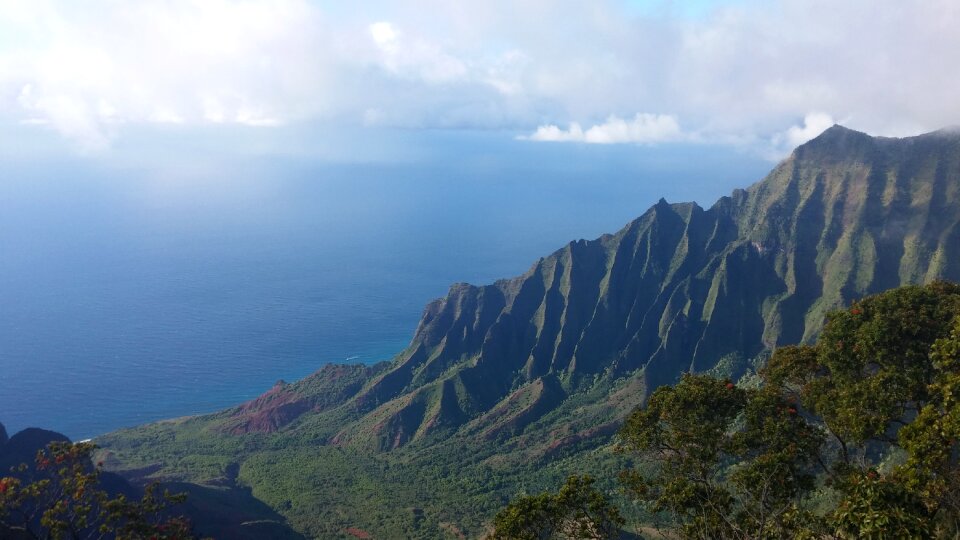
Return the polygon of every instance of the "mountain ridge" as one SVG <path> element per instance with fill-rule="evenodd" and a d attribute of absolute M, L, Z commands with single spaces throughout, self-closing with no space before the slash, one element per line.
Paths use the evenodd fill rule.
<path fill-rule="evenodd" d="M 488 411 L 514 387 L 557 372 L 569 388 L 578 386 L 571 376 L 609 371 L 618 375 L 642 368 L 649 388 L 672 382 L 683 371 L 709 371 L 726 355 L 755 356 L 778 345 L 812 340 L 826 311 L 855 297 L 909 282 L 927 281 L 936 277 L 960 277 L 954 257 L 939 256 L 927 263 L 912 249 L 941 254 L 959 239 L 955 208 L 951 224 L 933 225 L 940 239 L 931 245 L 917 246 L 916 235 L 903 239 L 892 227 L 916 228 L 914 206 L 925 203 L 949 214 L 957 190 L 947 191 L 943 174 L 935 173 L 929 183 L 939 193 L 911 194 L 926 185 L 922 161 L 957 138 L 940 132 L 903 139 L 877 138 L 837 125 L 795 150 L 767 178 L 704 209 L 695 203 L 668 203 L 663 199 L 620 231 L 591 241 L 577 240 L 535 263 L 524 275 L 482 286 L 455 283 L 446 296 L 428 304 L 411 344 L 389 369 L 354 398 L 360 412 L 377 413 L 370 429 L 384 433 L 380 450 L 394 448 L 444 425 L 457 426 Z M 751 303 L 750 309 L 730 312 L 724 298 L 735 298 Z M 420 405 L 423 392 L 433 392 L 432 403 L 458 403 L 431 409 Z M 339 445 L 348 441 L 355 426 L 347 426 L 332 440 Z M 410 391 L 416 394 L 393 406 L 382 403 Z M 899 166 L 888 179 L 879 172 L 890 161 Z M 920 151 L 923 157 L 915 163 L 901 154 Z M 483 392 L 463 392 L 462 387 L 476 388 L 483 379 Z M 849 224 L 863 218 L 868 221 L 851 231 Z M 509 373 L 512 381 L 494 374 Z"/>
<path fill-rule="evenodd" d="M 345 461 L 356 467 L 439 467 L 440 480 L 473 473 L 483 479 L 493 471 L 517 471 L 534 463 L 548 466 L 603 447 L 624 417 L 654 389 L 692 370 L 737 378 L 775 347 L 815 339 L 827 311 L 860 297 L 905 284 L 944 279 L 960 280 L 960 134 L 947 130 L 901 139 L 875 137 L 837 125 L 797 149 L 760 181 L 721 198 L 709 207 L 661 200 L 616 233 L 571 242 L 536 262 L 522 275 L 485 285 L 453 284 L 446 295 L 427 304 L 409 346 L 391 362 L 368 366 L 327 366 L 298 383 L 279 384 L 258 399 L 218 414 L 120 432 L 101 439 L 116 461 L 132 467 L 154 463 L 158 452 L 147 449 L 148 441 L 171 440 L 158 473 L 195 481 L 213 481 L 229 463 L 245 461 L 240 475 L 305 530 L 319 530 L 306 509 L 282 509 L 297 492 L 276 490 L 295 481 L 281 465 L 269 465 L 259 457 L 280 448 L 301 448 L 325 474 L 349 474 L 331 464 Z M 462 496 L 457 490 L 415 499 L 437 500 L 436 519 L 462 518 L 513 484 L 498 482 L 459 508 L 449 502 Z M 352 517 L 343 526 L 369 525 L 370 516 L 341 510 Z M 310 494 L 337 507 L 348 494 Z M 202 452 L 209 462 L 199 469 L 192 453 Z M 453 473 L 447 468 L 466 463 L 472 472 Z M 397 477 L 395 487 L 405 491 L 407 479 Z M 268 477 L 258 467 L 275 471 Z M 407 468 L 407 474 L 428 474 Z"/>

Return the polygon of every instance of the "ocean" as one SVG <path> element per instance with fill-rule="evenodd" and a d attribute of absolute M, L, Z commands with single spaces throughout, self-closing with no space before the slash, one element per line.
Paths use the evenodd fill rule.
<path fill-rule="evenodd" d="M 650 147 L 586 148 L 512 141 L 494 144 L 484 137 L 479 145 L 469 140 L 416 160 L 339 163 L 299 156 L 263 156 L 165 166 L 120 164 L 79 158 L 40 162 L 26 161 L 0 164 L 0 420 L 11 433 L 30 425 L 55 430 L 78 440 L 144 422 L 215 411 L 254 398 L 280 378 L 292 382 L 331 362 L 372 362 L 390 359 L 408 343 L 426 302 L 443 295 L 453 282 L 485 283 L 522 273 L 539 258 L 573 240 L 616 231 L 663 196 L 670 201 L 696 200 L 708 206 L 719 196 L 758 180 L 771 164 L 724 147 Z"/>

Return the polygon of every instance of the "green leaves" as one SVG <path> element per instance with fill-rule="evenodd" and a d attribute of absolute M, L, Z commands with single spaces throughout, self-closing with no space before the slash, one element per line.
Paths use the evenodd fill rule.
<path fill-rule="evenodd" d="M 943 282 L 938 282 L 925 286 L 906 286 L 864 299 L 849 310 L 832 312 L 816 346 L 819 373 L 804 392 L 812 407 L 839 436 L 858 444 L 883 436 L 890 430 L 892 423 L 903 422 L 910 413 L 919 409 L 930 399 L 930 388 L 937 371 L 930 357 L 931 348 L 936 340 L 947 335 L 952 321 L 960 312 L 960 286 Z"/>
<path fill-rule="evenodd" d="M 600 540 L 619 537 L 619 531 L 624 521 L 616 507 L 612 505 L 602 493 L 593 487 L 594 481 L 590 476 L 571 476 L 556 494 L 544 493 L 538 495 L 522 497 L 511 503 L 494 518 L 495 531 L 492 537 L 497 540 L 593 539 Z"/>
<path fill-rule="evenodd" d="M 158 484 L 149 485 L 141 501 L 130 501 L 123 495 L 112 497 L 100 487 L 100 465 L 93 466 L 89 458 L 96 447 L 90 443 L 54 442 L 38 452 L 32 469 L 24 465 L 17 469 L 18 476 L 0 478 L 0 536 L 14 535 L 34 538 L 55 539 L 68 538 L 72 539 L 99 538 L 171 540 L 193 538 L 188 520 L 177 517 L 167 517 L 163 514 L 171 505 L 182 503 L 185 497 L 181 495 L 160 494 Z"/>
<path fill-rule="evenodd" d="M 634 473 L 620 475 L 628 492 L 636 499 L 649 505 L 652 511 L 669 514 L 687 538 L 725 538 L 758 537 L 771 530 L 798 533 L 799 529 L 787 522 L 787 516 L 797 514 L 796 499 L 814 486 L 813 463 L 823 439 L 822 433 L 803 419 L 793 398 L 785 397 L 775 389 L 744 390 L 729 382 L 700 375 L 687 375 L 674 387 L 664 387 L 655 392 L 646 408 L 634 412 L 620 432 L 625 448 L 660 465 L 657 478 L 645 479 Z"/>
<path fill-rule="evenodd" d="M 835 530 L 835 536 L 844 539 L 920 539 L 933 537 L 934 523 L 931 514 L 914 491 L 894 479 L 882 477 L 875 470 L 869 470 L 865 473 L 849 475 L 842 487 L 845 496 L 831 516 L 831 523 Z"/>
<path fill-rule="evenodd" d="M 627 446 L 639 450 L 655 452 L 663 456 L 689 455 L 691 464 L 695 462 L 706 463 L 714 460 L 729 442 L 724 435 L 730 421 L 737 416 L 745 403 L 746 393 L 728 381 L 717 380 L 711 377 L 687 374 L 676 387 L 660 387 L 652 395 L 646 407 L 635 412 L 626 421 L 620 435 Z"/>
<path fill-rule="evenodd" d="M 847 310 L 832 312 L 817 345 L 779 348 L 760 373 L 763 383 L 759 389 L 739 390 L 729 383 L 700 375 L 686 375 L 675 387 L 657 389 L 645 408 L 633 412 L 620 433 L 626 449 L 658 464 L 657 475 L 648 479 L 633 471 L 620 475 L 628 493 L 654 511 L 667 513 L 682 538 L 911 538 L 954 537 L 960 522 L 960 347 L 960 286 L 938 282 L 923 287 L 909 286 L 864 299 Z"/>

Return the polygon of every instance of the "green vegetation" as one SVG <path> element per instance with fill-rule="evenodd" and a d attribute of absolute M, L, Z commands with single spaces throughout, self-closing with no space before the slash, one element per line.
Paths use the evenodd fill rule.
<path fill-rule="evenodd" d="M 626 495 L 665 520 L 662 525 L 671 536 L 694 539 L 803 538 L 955 538 L 960 532 L 960 422 L 960 286 L 939 282 L 925 287 L 907 286 L 855 302 L 849 310 L 833 311 L 816 345 L 779 348 L 760 372 L 760 385 L 747 388 L 705 375 L 686 375 L 677 385 L 656 389 L 647 404 L 630 415 L 620 433 L 623 450 L 652 465 L 641 472 L 630 468 L 619 476 Z M 538 498 L 520 498 L 496 516 L 497 534 L 504 538 L 560 538 L 557 534 L 529 535 L 524 531 L 549 529 L 557 519 L 541 502 L 554 500 L 546 493 Z M 605 508 L 610 504 L 600 493 L 591 493 L 590 507 Z M 605 530 L 603 534 L 583 535 L 572 538 L 616 538 L 619 531 Z M 597 518 L 580 514 L 573 520 L 590 526 Z"/>
<path fill-rule="evenodd" d="M 611 538 L 617 535 L 624 521 L 619 512 L 602 493 L 593 488 L 594 480 L 588 476 L 570 476 L 556 495 L 548 493 L 523 497 L 511 503 L 495 517 L 493 540 L 536 540 L 554 538 L 585 539 L 596 539 Z"/>
<path fill-rule="evenodd" d="M 595 489 L 608 494 L 617 489 L 616 472 L 628 468 L 655 475 L 658 467 L 637 461 L 641 453 L 615 453 L 612 439 L 632 411 L 689 371 L 741 380 L 742 401 L 729 414 L 742 423 L 756 406 L 753 430 L 782 429 L 781 437 L 795 436 L 793 424 L 767 425 L 758 418 L 779 405 L 758 369 L 775 349 L 782 362 L 791 345 L 816 341 L 827 313 L 858 298 L 907 284 L 960 278 L 960 135 L 936 133 L 905 139 L 875 138 L 837 126 L 799 148 L 759 183 L 721 199 L 709 209 L 662 201 L 615 234 L 572 243 L 536 263 L 525 275 L 480 287 L 460 283 L 427 307 L 409 346 L 391 362 L 370 366 L 328 366 L 300 382 L 279 384 L 254 401 L 220 413 L 122 430 L 98 439 L 107 467 L 130 476 L 179 480 L 217 489 L 245 490 L 287 519 L 300 532 L 313 537 L 348 537 L 358 529 L 382 537 L 438 538 L 483 535 L 496 511 L 510 500 L 558 487 L 571 474 L 596 477 Z M 861 380 L 842 357 L 853 342 L 845 339 L 834 380 L 857 389 L 855 393 L 804 394 L 803 411 L 833 426 L 847 444 L 862 445 L 866 457 L 885 456 L 880 465 L 894 467 L 911 452 L 905 438 L 889 453 L 873 438 L 887 416 L 901 410 L 903 394 L 885 395 L 904 378 L 894 368 Z M 797 470 L 790 481 L 797 495 L 811 491 L 797 456 L 770 440 L 715 448 L 717 459 L 742 461 L 756 454 Z M 663 507 L 622 506 L 623 517 L 634 523 L 680 509 L 663 501 Z M 935 429 L 947 428 L 934 421 L 951 397 L 945 397 L 920 416 Z M 867 426 L 849 409 L 852 405 L 877 407 Z M 830 505 L 818 472 L 814 494 L 818 505 Z M 888 329 L 879 328 L 871 350 L 878 350 Z M 743 469 L 742 488 L 759 472 Z M 653 404 L 681 398 L 661 392 Z M 842 325 L 838 316 L 820 342 Z"/>
<path fill-rule="evenodd" d="M 455 537 L 454 528 L 469 537 L 477 537 L 487 529 L 491 517 L 514 495 L 538 492 L 562 483 L 572 472 L 582 470 L 599 478 L 612 478 L 629 462 L 614 452 L 603 436 L 560 450 L 549 458 L 535 457 L 556 441 L 544 430 L 528 448 L 520 448 L 516 441 L 499 444 L 459 437 L 429 446 L 410 445 L 387 453 L 363 452 L 347 447 L 314 444 L 305 427 L 285 433 L 232 435 L 217 431 L 208 417 L 171 423 L 152 424 L 103 438 L 108 447 L 98 455 L 109 465 L 124 464 L 133 474 L 157 462 L 158 456 L 164 456 L 165 467 L 157 471 L 157 476 L 181 480 L 203 478 L 206 484 L 220 486 L 228 482 L 229 463 L 240 463 L 236 481 L 253 489 L 251 494 L 285 516 L 294 528 L 311 538 L 352 538 L 344 532 L 353 527 L 372 533 L 375 537 L 432 538 Z M 612 481 L 597 482 L 605 489 L 612 488 Z M 572 409 L 564 408 L 566 418 Z"/>
<path fill-rule="evenodd" d="M 128 539 L 175 540 L 192 538 L 190 523 L 182 517 L 168 517 L 163 514 L 169 506 L 183 502 L 184 496 L 160 492 L 159 486 L 153 483 L 139 501 L 131 501 L 124 495 L 111 496 L 100 485 L 101 465 L 92 466 L 90 457 L 95 447 L 89 443 L 52 442 L 45 450 L 38 451 L 33 468 L 24 463 L 15 469 L 15 475 L 0 478 L 0 537 L 15 539 L 70 539 L 74 540 L 107 538 Z"/>

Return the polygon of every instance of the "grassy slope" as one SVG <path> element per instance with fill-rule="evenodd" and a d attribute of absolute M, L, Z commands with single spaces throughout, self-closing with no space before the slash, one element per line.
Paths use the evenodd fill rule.
<path fill-rule="evenodd" d="M 328 431 L 315 415 L 278 433 L 233 435 L 220 430 L 229 419 L 216 415 L 152 424 L 112 434 L 99 439 L 108 466 L 122 470 L 144 469 L 152 476 L 217 486 L 229 483 L 230 470 L 239 466 L 238 483 L 251 487 L 253 495 L 288 518 L 290 525 L 310 537 L 330 538 L 345 537 L 346 528 L 356 527 L 382 537 L 436 538 L 453 535 L 451 525 L 471 538 L 481 534 L 489 517 L 515 494 L 552 488 L 573 471 L 584 471 L 586 463 L 600 478 L 613 478 L 625 459 L 613 453 L 606 437 L 577 438 L 592 427 L 611 421 L 619 409 L 632 407 L 629 396 L 640 395 L 624 380 L 614 388 L 604 380 L 583 394 L 572 396 L 516 436 L 501 435 L 499 441 L 461 435 L 408 445 L 391 452 L 377 452 L 318 443 Z M 571 439 L 562 446 L 555 443 L 565 437 Z"/>

